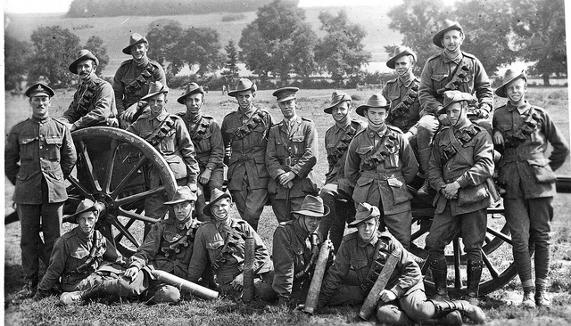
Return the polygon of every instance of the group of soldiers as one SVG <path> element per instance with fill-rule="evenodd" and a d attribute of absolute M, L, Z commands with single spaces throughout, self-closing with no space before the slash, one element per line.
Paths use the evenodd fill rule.
<path fill-rule="evenodd" d="M 240 299 L 244 288 L 245 239 L 254 239 L 254 286 L 258 298 L 294 308 L 306 298 L 320 247 L 331 246 L 332 253 L 319 295 L 318 306 L 363 303 L 380 274 L 390 275 L 377 303 L 376 315 L 380 322 L 405 325 L 433 318 L 449 324 L 462 324 L 462 314 L 478 324 L 486 319 L 478 306 L 479 286 L 483 265 L 481 251 L 486 231 L 486 208 L 495 200 L 496 184 L 504 196 L 505 215 L 512 235 L 514 258 L 524 291 L 523 305 L 530 307 L 550 305 L 546 295 L 549 260 L 549 236 L 555 177 L 553 172 L 563 164 L 569 152 L 567 143 L 545 110 L 526 102 L 526 74 L 509 69 L 495 95 L 509 99 L 506 105 L 494 109 L 493 93 L 488 76 L 478 58 L 460 50 L 465 34 L 459 23 L 448 20 L 432 40 L 443 51 L 428 59 L 419 80 L 412 72 L 417 58 L 412 49 L 398 46 L 386 65 L 395 70 L 396 78 L 355 110 L 367 123 L 352 119 L 352 98 L 344 92 L 334 91 L 324 112 L 332 116 L 334 124 L 324 135 L 329 167 L 323 187 L 319 188 L 312 170 L 317 161 L 318 141 L 314 122 L 298 115 L 297 87 L 282 87 L 273 92 L 284 119 L 276 123 L 269 112 L 255 105 L 256 85 L 248 79 L 240 79 L 228 95 L 237 99 L 238 109 L 227 114 L 221 124 L 204 112 L 205 90 L 195 82 L 187 85 L 177 102 L 186 106 L 186 111 L 175 115 L 166 111 L 168 88 L 162 66 L 148 58 L 149 41 L 135 32 L 123 52 L 133 57 L 121 64 L 111 85 L 94 74 L 99 60 L 85 49 L 68 68 L 82 80 L 71 104 L 61 119 L 52 119 L 47 112 L 54 91 L 44 83 L 33 84 L 25 93 L 32 108 L 32 117 L 12 128 L 6 143 L 6 176 L 16 185 L 14 198 L 22 229 L 21 245 L 25 284 L 21 295 L 39 300 L 51 294 L 58 285 L 64 302 L 70 303 L 102 296 L 143 299 L 149 302 L 177 302 L 187 294 L 153 275 L 154 268 L 218 290 L 232 298 Z M 89 198 L 84 199 L 71 217 L 79 226 L 60 237 L 63 202 L 67 199 L 64 180 L 70 175 L 78 157 L 69 131 L 100 125 L 123 128 L 145 139 L 165 158 L 179 185 L 172 199 L 162 192 L 145 198 L 145 214 L 160 221 L 147 229 L 144 241 L 133 256 L 125 259 L 94 227 L 103 207 Z M 427 260 L 436 289 L 435 297 L 427 299 L 418 262 L 408 251 L 411 237 L 411 203 L 420 198 L 436 209 L 426 244 Z M 466 300 L 449 300 L 444 247 L 456 236 L 461 234 L 468 259 Z M 257 233 L 260 214 L 268 202 L 280 224 L 274 232 L 272 256 Z M 161 184 L 157 174 L 150 170 L 146 181 L 151 188 Z M 39 259 L 50 263 L 42 280 L 38 279 Z M 535 283 L 531 271 L 530 250 L 535 251 Z M 234 203 L 241 219 L 230 217 Z M 344 236 L 347 227 L 358 229 Z M 224 190 L 224 167 L 228 184 Z"/>

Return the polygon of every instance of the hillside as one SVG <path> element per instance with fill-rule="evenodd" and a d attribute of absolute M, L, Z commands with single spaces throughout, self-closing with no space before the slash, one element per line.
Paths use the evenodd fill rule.
<path fill-rule="evenodd" d="M 159 19 L 170 19 L 178 21 L 185 27 L 211 27 L 218 31 L 222 45 L 226 44 L 229 40 L 233 40 L 237 43 L 240 38 L 242 29 L 256 18 L 255 12 L 247 12 L 244 19 L 236 21 L 223 22 L 221 18 L 230 13 L 222 13 L 199 15 L 162 16 L 158 17 L 126 16 L 95 18 L 66 18 L 62 15 L 7 15 L 5 22 L 5 33 L 16 38 L 29 41 L 30 36 L 37 27 L 56 25 L 72 30 L 84 42 L 92 35 L 97 35 L 103 39 L 111 60 L 102 75 L 107 76 L 112 76 L 121 62 L 129 57 L 121 53 L 121 49 L 128 43 L 129 34 L 135 32 L 146 34 L 150 23 Z M 402 37 L 399 33 L 388 28 L 389 20 L 386 14 L 390 7 L 380 5 L 371 7 L 345 7 L 349 18 L 353 22 L 361 24 L 367 32 L 365 48 L 372 54 L 372 62 L 384 62 L 388 58 L 384 50 L 384 45 L 397 44 L 401 42 Z M 324 10 L 335 13 L 341 8 L 329 7 L 323 8 L 305 8 L 306 14 L 306 19 L 321 37 L 323 33 L 319 30 L 320 24 L 318 17 L 319 13 Z"/>

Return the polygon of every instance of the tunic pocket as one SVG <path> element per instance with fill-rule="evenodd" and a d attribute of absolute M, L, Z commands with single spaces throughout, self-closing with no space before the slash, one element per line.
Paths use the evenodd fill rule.
<path fill-rule="evenodd" d="M 536 181 L 540 183 L 550 183 L 556 181 L 556 176 L 555 174 L 549 165 L 549 160 L 545 158 L 537 158 L 535 159 L 531 159 L 527 160 L 528 164 L 530 165 L 533 170 Z"/>

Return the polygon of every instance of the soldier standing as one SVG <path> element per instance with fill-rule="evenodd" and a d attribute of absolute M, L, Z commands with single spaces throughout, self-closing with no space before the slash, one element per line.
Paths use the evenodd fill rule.
<path fill-rule="evenodd" d="M 326 245 L 316 232 L 322 218 L 328 215 L 329 210 L 321 198 L 307 194 L 299 210 L 291 212 L 296 219 L 279 224 L 273 235 L 273 252 L 274 274 L 272 288 L 277 294 L 280 305 L 289 305 L 292 300 L 294 304 L 298 301 L 305 300 L 308 291 L 320 246 Z"/>
<path fill-rule="evenodd" d="M 344 168 L 347 150 L 351 141 L 364 127 L 360 121 L 351 118 L 351 99 L 349 95 L 343 92 L 333 91 L 329 106 L 324 109 L 324 113 L 331 114 L 335 124 L 326 131 L 325 138 L 325 145 L 329 167 L 326 177 L 325 185 L 321 189 L 319 195 L 330 209 L 330 214 L 321 221 L 320 231 L 323 235 L 323 239 L 327 237 L 327 233 L 330 232 L 329 236 L 336 252 L 341 242 L 345 228 L 345 223 L 347 218 L 354 215 L 354 204 L 351 198 L 353 190 L 344 174 Z"/>
<path fill-rule="evenodd" d="M 493 105 L 493 95 L 489 79 L 483 66 L 479 60 L 471 54 L 464 52 L 460 49 L 464 39 L 464 31 L 458 22 L 446 20 L 444 24 L 444 28 L 434 35 L 433 42 L 438 47 L 443 49 L 441 53 L 433 56 L 428 59 L 422 72 L 419 90 L 419 99 L 421 107 L 421 118 L 418 124 L 417 139 L 421 167 L 427 167 L 430 154 L 431 143 L 434 135 L 438 129 L 439 124 L 446 119 L 442 117 L 440 122 L 437 113 L 442 109 L 444 91 L 455 90 L 475 95 L 478 106 L 469 108 L 468 116 L 475 123 L 483 127 L 491 134 L 491 123 L 489 118 Z"/>
<path fill-rule="evenodd" d="M 149 59 L 147 55 L 149 44 L 146 38 L 137 33 L 133 33 L 130 37 L 129 45 L 122 50 L 123 54 L 131 55 L 132 59 L 127 60 L 122 63 L 115 74 L 113 82 L 113 88 L 115 95 L 117 109 L 121 125 L 124 129 L 137 118 L 142 112 L 147 104 L 141 101 L 141 98 L 147 94 L 151 83 L 158 81 L 167 86 L 164 70 L 158 62 Z"/>
<path fill-rule="evenodd" d="M 256 85 L 248 79 L 240 79 L 237 83 L 235 89 L 229 92 L 228 95 L 236 98 L 238 102 L 238 110 L 232 112 L 225 116 L 221 128 L 228 168 L 227 174 L 228 182 L 228 189 L 234 198 L 240 216 L 256 230 L 258 226 L 259 218 L 268 199 L 268 184 L 269 176 L 265 163 L 265 158 L 268 134 L 272 123 L 272 116 L 265 110 L 255 107 L 253 103 L 256 93 Z"/>
<path fill-rule="evenodd" d="M 178 114 L 184 121 L 189 133 L 196 152 L 196 160 L 198 161 L 200 172 L 197 185 L 198 189 L 197 207 L 199 219 L 203 222 L 207 220 L 202 211 L 205 205 L 205 198 L 204 189 L 210 193 L 215 189 L 222 190 L 224 175 L 223 166 L 224 150 L 224 146 L 220 127 L 214 118 L 201 112 L 204 104 L 204 92 L 203 88 L 195 83 L 190 83 L 181 97 L 177 98 L 178 103 L 186 105 L 186 112 Z"/>
<path fill-rule="evenodd" d="M 434 201 L 436 208 L 429 234 L 426 239 L 426 247 L 429 253 L 428 260 L 436 290 L 436 297 L 447 298 L 447 265 L 444 253 L 445 246 L 451 242 L 456 235 L 461 234 L 467 258 L 467 296 L 473 304 L 477 302 L 479 284 L 483 266 L 481 249 L 485 238 L 487 221 L 486 210 L 490 203 L 489 190 L 487 180 L 492 177 L 494 170 L 493 147 L 490 135 L 481 127 L 472 123 L 467 116 L 468 104 L 473 98 L 470 94 L 454 91 L 445 91 L 442 111 L 446 112 L 451 125 L 441 128 L 434 138 L 432 152 L 429 163 L 429 181 L 431 186 L 437 193 Z"/>
<path fill-rule="evenodd" d="M 301 117 L 296 114 L 297 105 L 296 94 L 299 89 L 295 87 L 283 87 L 273 92 L 284 118 L 281 122 L 271 128 L 268 140 L 268 147 L 266 153 L 266 165 L 271 178 L 268 187 L 274 213 L 279 223 L 291 220 L 291 210 L 299 210 L 305 196 L 309 194 L 317 196 L 317 187 L 312 171 L 317 161 L 317 132 L 315 126 L 311 120 Z"/>
<path fill-rule="evenodd" d="M 369 127 L 357 134 L 349 146 L 345 167 L 345 175 L 354 187 L 352 198 L 355 203 L 367 203 L 377 206 L 383 213 L 383 221 L 388 229 L 402 244 L 405 248 L 409 248 L 412 216 L 411 211 L 411 202 L 412 197 L 407 188 L 407 184 L 411 182 L 418 171 L 418 164 L 412 149 L 407 140 L 399 129 L 386 124 L 385 120 L 389 105 L 384 97 L 380 94 L 373 94 L 366 103 L 356 109 L 357 114 L 367 118 Z"/>
<path fill-rule="evenodd" d="M 5 153 L 5 173 L 10 182 L 15 185 L 13 198 L 21 225 L 21 236 L 20 245 L 22 253 L 22 264 L 25 282 L 23 289 L 19 293 L 19 297 L 24 298 L 34 296 L 38 282 L 39 258 L 48 263 L 54 243 L 60 235 L 64 201 L 68 198 L 66 190 L 65 180 L 71 172 L 77 160 L 77 154 L 68 128 L 62 123 L 50 117 L 49 112 L 50 101 L 55 92 L 47 85 L 40 83 L 35 83 L 25 91 L 25 95 L 29 97 L 29 102 L 32 109 L 32 117 L 19 123 L 12 128 L 6 140 Z M 43 242 L 39 235 L 40 230 L 43 234 Z"/>
<path fill-rule="evenodd" d="M 144 139 L 157 149 L 167 162 L 180 186 L 187 186 L 195 193 L 196 185 L 199 168 L 196 160 L 194 147 L 183 120 L 179 116 L 170 114 L 166 111 L 167 97 L 168 89 L 160 82 L 152 82 L 147 95 L 141 98 L 149 103 L 150 109 L 126 129 Z M 157 219 L 162 219 L 168 210 L 163 204 L 167 200 L 165 192 L 145 197 L 145 215 Z M 147 178 L 148 186 L 152 189 L 160 186 L 160 179 L 154 167 L 150 167 L 147 171 Z M 145 224 L 146 233 L 149 229 Z"/>
<path fill-rule="evenodd" d="M 431 319 L 437 324 L 462 325 L 461 311 L 476 323 L 484 323 L 485 315 L 481 309 L 465 301 L 446 301 L 427 300 L 421 270 L 410 253 L 406 250 L 388 233 L 378 231 L 380 224 L 380 213 L 377 207 L 365 203 L 358 204 L 355 221 L 349 223 L 349 227 L 356 227 L 357 231 L 345 236 L 333 263 L 325 277 L 319 299 L 319 308 L 327 305 L 360 304 L 364 301 L 380 274 L 384 269 L 390 256 L 394 256 L 398 259 L 395 268 L 390 274 L 387 284 L 380 294 L 380 298 L 376 311 L 376 317 L 380 323 L 394 325 L 410 325 Z"/>
<path fill-rule="evenodd" d="M 80 76 L 81 81 L 79 86 L 68 109 L 63 113 L 63 120 L 70 124 L 70 131 L 91 126 L 109 126 L 118 127 L 117 112 L 114 93 L 111 84 L 97 76 L 95 72 L 99 63 L 98 59 L 88 50 L 82 49 L 79 53 L 78 58 L 70 64 L 69 69 L 71 72 Z"/>
<path fill-rule="evenodd" d="M 554 172 L 562 165 L 569 154 L 569 147 L 566 139 L 551 119 L 546 110 L 530 104 L 526 99 L 526 74 L 507 69 L 502 85 L 496 91 L 496 95 L 508 98 L 508 103 L 495 111 L 493 119 L 494 131 L 494 142 L 502 152 L 502 157 L 499 163 L 499 181 L 506 189 L 504 204 L 506 216 L 513 242 L 513 255 L 517 270 L 524 290 L 523 305 L 529 307 L 550 305 L 550 301 L 546 294 L 548 283 L 547 279 L 549 268 L 550 246 L 550 222 L 553 217 L 552 201 L 556 191 L 555 186 L 556 176 Z M 534 290 L 530 253 L 534 250 L 535 270 L 535 303 L 532 297 Z M 548 157 L 548 144 L 553 148 Z"/>
<path fill-rule="evenodd" d="M 189 265 L 188 278 L 191 282 L 197 282 L 209 265 L 214 273 L 214 279 L 219 291 L 234 298 L 239 298 L 242 294 L 244 283 L 244 278 L 245 238 L 254 238 L 254 254 L 255 260 L 253 266 L 255 277 L 254 284 L 256 296 L 268 301 L 275 298 L 275 294 L 271 288 L 271 284 L 273 276 L 273 266 L 267 249 L 259 235 L 246 221 L 230 217 L 230 211 L 232 207 L 232 199 L 230 193 L 214 189 L 210 203 L 204 209 L 204 214 L 212 219 L 200 227 L 196 235 L 194 252 Z"/>

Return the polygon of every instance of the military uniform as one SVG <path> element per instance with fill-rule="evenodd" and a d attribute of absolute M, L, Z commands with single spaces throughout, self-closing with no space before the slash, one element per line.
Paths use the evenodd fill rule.
<path fill-rule="evenodd" d="M 320 196 L 331 210 L 329 216 L 323 218 L 321 227 L 322 231 L 329 231 L 329 235 L 334 246 L 335 250 L 337 250 L 341 242 L 344 232 L 346 219 L 350 216 L 354 214 L 354 204 L 351 199 L 352 189 L 344 173 L 344 169 L 347 150 L 351 141 L 355 136 L 359 132 L 364 128 L 363 124 L 357 120 L 351 120 L 345 128 L 341 128 L 336 125 L 332 126 L 326 131 L 325 138 L 325 144 L 329 168 L 326 174 L 326 183 L 320 191 Z"/>
<path fill-rule="evenodd" d="M 222 135 L 225 148 L 229 150 L 227 175 L 228 181 L 228 189 L 233 197 L 240 216 L 256 230 L 258 225 L 259 218 L 268 199 L 268 187 L 269 175 L 265 163 L 265 157 L 269 130 L 272 125 L 272 117 L 267 111 L 253 107 L 251 112 L 244 114 L 239 111 L 234 111 L 225 116 L 221 128 Z"/>
<path fill-rule="evenodd" d="M 299 209 L 305 196 L 309 194 L 316 195 L 318 190 L 312 170 L 317 161 L 317 133 L 315 126 L 311 120 L 296 116 L 289 123 L 283 120 L 270 129 L 266 154 L 266 164 L 270 177 L 268 188 L 274 213 L 279 222 L 284 222 L 291 219 L 290 211 Z M 293 185 L 290 189 L 282 186 L 277 181 L 280 175 L 291 171 L 297 176 L 293 179 Z"/>
<path fill-rule="evenodd" d="M 213 117 L 206 115 L 201 115 L 192 120 L 190 116 L 186 113 L 178 114 L 182 117 L 188 130 L 195 149 L 196 155 L 195 157 L 198 163 L 200 170 L 200 175 L 205 169 L 209 169 L 212 173 L 206 189 L 211 192 L 213 188 L 222 189 L 224 178 L 224 166 L 223 162 L 224 156 L 224 146 L 221 131 L 219 125 Z M 205 198 L 202 184 L 197 183 L 198 188 L 200 189 L 197 204 L 197 210 L 201 220 L 206 221 L 206 218 L 203 216 L 202 211 L 205 205 Z"/>
<path fill-rule="evenodd" d="M 46 294 L 55 286 L 60 282 L 61 288 L 64 292 L 76 291 L 84 289 L 89 283 L 87 279 L 91 274 L 95 272 L 105 263 L 123 263 L 123 259 L 112 243 L 108 239 L 104 238 L 100 232 L 96 230 L 90 235 L 85 234 L 78 225 L 57 240 L 54 246 L 49 265 L 43 278 L 38 286 L 38 292 Z"/>
<path fill-rule="evenodd" d="M 382 220 L 392 234 L 402 243 L 405 248 L 409 247 L 411 232 L 410 225 L 412 220 L 410 200 L 412 196 L 407 189 L 407 183 L 412 181 L 418 170 L 418 164 L 411 147 L 398 128 L 387 125 L 385 129 L 378 132 L 368 128 L 357 134 L 349 146 L 345 167 L 345 175 L 354 187 L 352 198 L 355 203 L 369 203 L 378 207 L 383 214 Z"/>
<path fill-rule="evenodd" d="M 194 251 L 188 269 L 188 280 L 195 283 L 210 265 L 214 273 L 214 278 L 219 290 L 226 294 L 237 295 L 232 288 L 231 283 L 238 277 L 242 275 L 245 255 L 245 239 L 249 237 L 253 238 L 255 243 L 255 259 L 253 269 L 255 276 L 254 286 L 256 294 L 262 298 L 266 298 L 274 296 L 271 285 L 273 266 L 267 248 L 255 230 L 245 221 L 232 218 L 228 218 L 224 223 L 217 226 L 217 222 L 211 221 L 205 223 L 198 229 L 194 245 Z"/>
<path fill-rule="evenodd" d="M 104 80 L 94 75 L 92 75 L 88 81 L 82 81 L 78 89 L 74 95 L 73 100 L 68 109 L 64 112 L 63 117 L 67 122 L 75 125 L 75 129 L 78 129 L 93 126 L 117 126 L 117 111 L 115 103 L 115 98 L 112 86 Z"/>
<path fill-rule="evenodd" d="M 158 62 L 146 58 L 143 62 L 139 63 L 132 59 L 123 61 L 115 74 L 113 82 L 113 87 L 118 114 L 119 116 L 132 105 L 138 102 L 144 96 L 148 94 L 150 82 L 160 81 L 163 85 L 167 86 L 165 73 L 162 67 Z"/>
<path fill-rule="evenodd" d="M 482 127 L 470 123 L 466 126 L 461 128 L 446 126 L 437 133 L 433 142 L 432 154 L 429 163 L 429 183 L 437 192 L 434 202 L 436 207 L 435 214 L 426 243 L 429 254 L 429 264 L 433 272 L 433 277 L 437 288 L 443 295 L 446 288 L 446 275 L 447 265 L 444 253 L 445 246 L 452 241 L 455 236 L 461 234 L 467 256 L 468 292 L 477 296 L 479 282 L 483 266 L 481 250 L 485 238 L 487 221 L 486 210 L 490 203 L 490 197 L 486 180 L 492 177 L 494 171 L 493 152 L 493 147 L 490 136 Z M 445 185 L 457 181 L 460 185 L 457 199 L 446 199 L 440 191 Z"/>
<path fill-rule="evenodd" d="M 566 139 L 544 109 L 531 105 L 526 102 L 521 108 L 523 113 L 518 112 L 518 108 L 510 103 L 495 110 L 493 120 L 494 129 L 502 134 L 504 142 L 502 157 L 498 164 L 499 170 L 499 181 L 506 189 L 504 200 L 506 219 L 510 227 L 510 232 L 513 242 L 513 254 L 517 269 L 524 288 L 533 287 L 529 249 L 535 247 L 535 271 L 537 291 L 544 291 L 547 286 L 546 282 L 549 266 L 550 221 L 553 217 L 552 199 L 556 192 L 555 187 L 556 176 L 554 172 L 563 164 L 569 154 L 569 148 Z M 547 157 L 548 142 L 553 147 L 551 154 Z"/>
<path fill-rule="evenodd" d="M 178 184 L 183 185 L 196 184 L 199 170 L 198 164 L 195 158 L 195 150 L 183 120 L 178 115 L 172 115 L 165 111 L 153 118 L 149 113 L 143 114 L 140 118 L 126 129 L 151 143 L 164 158 L 173 172 Z M 167 199 L 165 194 L 159 194 L 150 196 L 145 199 L 145 210 L 146 216 L 160 219 L 165 216 L 168 208 L 162 205 Z M 147 170 L 149 185 L 151 189 L 159 186 L 160 182 L 159 174 L 152 167 Z"/>
<path fill-rule="evenodd" d="M 48 262 L 55 240 L 59 238 L 63 204 L 67 197 L 65 180 L 71 172 L 77 160 L 77 154 L 69 131 L 64 124 L 49 117 L 42 120 L 32 117 L 20 123 L 13 127 L 7 137 L 5 151 L 5 172 L 7 177 L 15 186 L 13 199 L 16 204 L 16 208 L 21 224 L 21 236 L 22 264 L 24 274 L 26 281 L 36 285 L 38 280 L 39 257 Z M 44 244 L 39 236 L 40 229 L 43 234 Z"/>
<path fill-rule="evenodd" d="M 403 82 L 399 77 L 388 81 L 382 90 L 382 94 L 390 103 L 390 107 L 386 121 L 386 123 L 399 128 L 404 132 L 409 132 L 414 135 L 416 135 L 416 127 L 414 127 L 420 118 L 420 104 L 418 100 L 418 93 L 420 80 L 415 75 L 407 82 Z"/>

